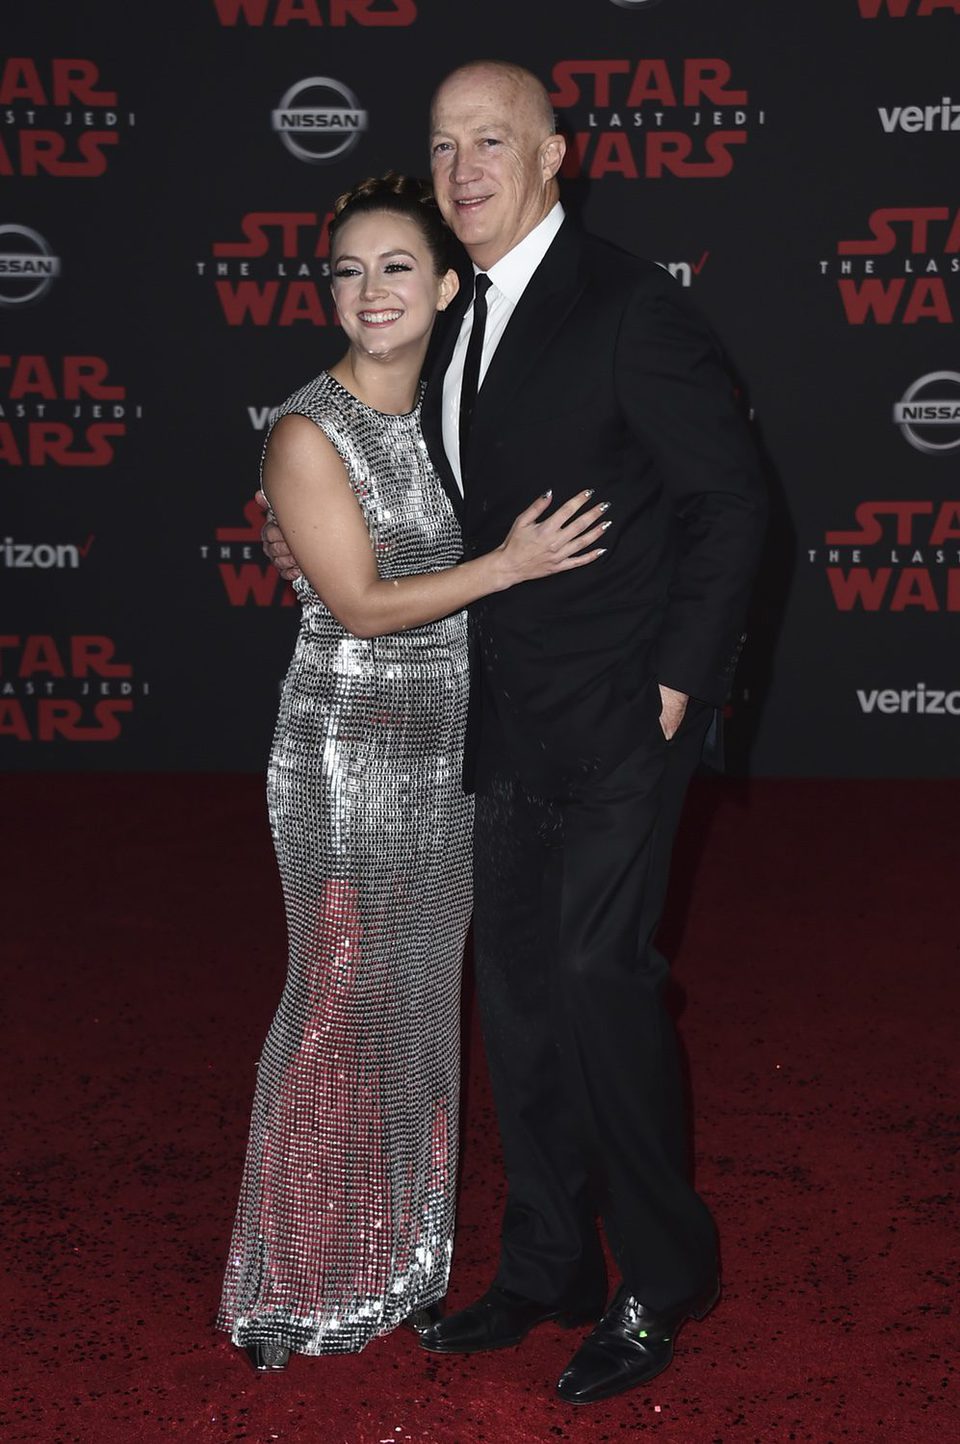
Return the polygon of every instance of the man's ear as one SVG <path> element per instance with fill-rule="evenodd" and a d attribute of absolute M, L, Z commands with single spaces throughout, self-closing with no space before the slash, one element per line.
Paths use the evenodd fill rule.
<path fill-rule="evenodd" d="M 460 288 L 459 276 L 455 270 L 449 268 L 440 282 L 439 292 L 436 309 L 440 311 L 445 310 L 456 296 Z"/>
<path fill-rule="evenodd" d="M 549 180 L 555 177 L 563 161 L 566 150 L 566 144 L 564 138 L 557 133 L 545 139 L 540 148 L 541 168 L 544 180 Z"/>

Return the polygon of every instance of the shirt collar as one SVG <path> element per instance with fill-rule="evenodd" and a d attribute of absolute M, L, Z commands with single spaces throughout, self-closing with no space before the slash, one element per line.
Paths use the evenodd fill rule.
<path fill-rule="evenodd" d="M 486 272 L 492 283 L 514 306 L 518 303 L 526 287 L 550 246 L 564 220 L 564 209 L 558 200 L 550 211 L 539 224 Z M 480 268 L 474 267 L 475 275 Z"/>

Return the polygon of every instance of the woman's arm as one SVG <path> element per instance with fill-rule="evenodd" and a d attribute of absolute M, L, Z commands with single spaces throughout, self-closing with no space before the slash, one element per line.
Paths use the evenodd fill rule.
<path fill-rule="evenodd" d="M 592 493 L 583 491 L 559 508 L 547 521 L 537 522 L 550 503 L 549 494 L 539 498 L 518 517 L 501 547 L 483 556 L 440 571 L 384 581 L 379 575 L 365 520 L 350 486 L 340 456 L 319 427 L 307 418 L 293 414 L 280 419 L 271 435 L 263 462 L 264 490 L 292 554 L 315 592 L 346 629 L 358 637 L 374 637 L 421 625 L 457 611 L 483 596 L 525 581 L 589 564 L 606 550 L 595 546 L 607 524 L 601 520 L 605 504 L 583 510 Z"/>

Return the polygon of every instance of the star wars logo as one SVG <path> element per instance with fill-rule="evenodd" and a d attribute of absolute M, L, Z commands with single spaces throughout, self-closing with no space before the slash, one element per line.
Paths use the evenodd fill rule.
<path fill-rule="evenodd" d="M 807 549 L 808 563 L 823 567 L 834 603 L 838 612 L 960 612 L 960 500 L 860 501 L 855 510 L 853 527 L 826 531 L 824 547 Z"/>
<path fill-rule="evenodd" d="M 255 27 L 283 27 L 298 24 L 314 27 L 344 27 L 353 23 L 368 27 L 407 27 L 417 19 L 417 6 L 414 0 L 325 0 L 321 5 L 320 0 L 212 0 L 221 26 L 234 27 L 241 23 Z"/>
<path fill-rule="evenodd" d="M 292 588 L 282 580 L 274 567 L 265 561 L 260 538 L 264 517 L 256 501 L 251 499 L 243 509 L 244 524 L 240 526 L 224 526 L 216 528 L 214 544 L 202 544 L 199 549 L 202 560 L 216 564 L 220 580 L 229 604 L 238 607 L 249 605 L 264 607 L 276 605 L 287 607 L 294 605 L 296 598 Z"/>
<path fill-rule="evenodd" d="M 149 695 L 149 683 L 136 681 L 131 663 L 116 660 L 114 639 L 100 635 L 74 635 L 57 637 L 48 634 L 0 635 L 0 737 L 20 742 L 116 742 L 139 700 Z"/>
<path fill-rule="evenodd" d="M 135 113 L 119 111 L 117 91 L 101 88 L 99 67 L 90 59 L 9 57 L 0 68 L 0 176 L 95 178 L 106 173 L 111 155 L 120 140 L 121 129 L 135 125 Z"/>
<path fill-rule="evenodd" d="M 108 364 L 103 357 L 87 355 L 48 356 L 0 354 L 0 463 L 14 467 L 105 467 L 114 461 L 118 442 L 127 435 L 129 421 L 142 418 L 143 406 L 129 404 L 126 386 L 110 381 Z"/>
<path fill-rule="evenodd" d="M 333 213 L 253 211 L 241 218 L 241 240 L 216 242 L 211 247 L 212 260 L 195 261 L 197 275 L 213 285 L 222 314 L 229 325 L 290 326 L 300 322 L 315 326 L 337 324 L 335 312 L 327 293 L 326 281 L 329 277 L 329 227 Z"/>
<path fill-rule="evenodd" d="M 615 175 L 628 180 L 673 176 L 689 179 L 720 179 L 732 172 L 737 152 L 748 140 L 748 126 L 765 124 L 765 111 L 749 109 L 749 91 L 733 85 L 730 63 L 718 58 L 645 59 L 562 60 L 553 64 L 551 100 L 559 113 L 569 143 L 561 175 L 599 179 Z"/>
<path fill-rule="evenodd" d="M 899 19 L 907 17 L 914 18 L 925 18 L 943 12 L 960 14 L 960 0 L 857 0 L 861 17 L 868 20 L 883 18 Z"/>
<path fill-rule="evenodd" d="M 944 206 L 884 207 L 873 211 L 868 221 L 868 236 L 838 242 L 836 259 L 819 261 L 821 275 L 835 280 L 848 324 L 911 325 L 924 321 L 952 325 L 954 318 L 952 295 L 960 269 L 960 212 Z"/>

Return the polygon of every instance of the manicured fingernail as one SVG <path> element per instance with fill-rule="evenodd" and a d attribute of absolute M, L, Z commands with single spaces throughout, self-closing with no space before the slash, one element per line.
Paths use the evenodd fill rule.
<path fill-rule="evenodd" d="M 548 489 L 548 490 L 541 494 L 541 499 L 549 500 L 553 495 L 552 489 Z"/>
<path fill-rule="evenodd" d="M 595 554 L 598 556 L 602 556 L 607 552 L 607 548 L 603 547 L 604 548 L 599 548 L 595 549 Z"/>
<path fill-rule="evenodd" d="M 605 501 L 599 504 L 599 509 L 601 512 L 605 512 L 610 509 L 610 503 Z"/>
<path fill-rule="evenodd" d="M 588 499 L 592 497 L 594 493 L 594 489 L 585 489 L 584 496 Z"/>
<path fill-rule="evenodd" d="M 607 520 L 600 524 L 603 530 L 607 530 L 612 524 L 612 520 Z"/>

